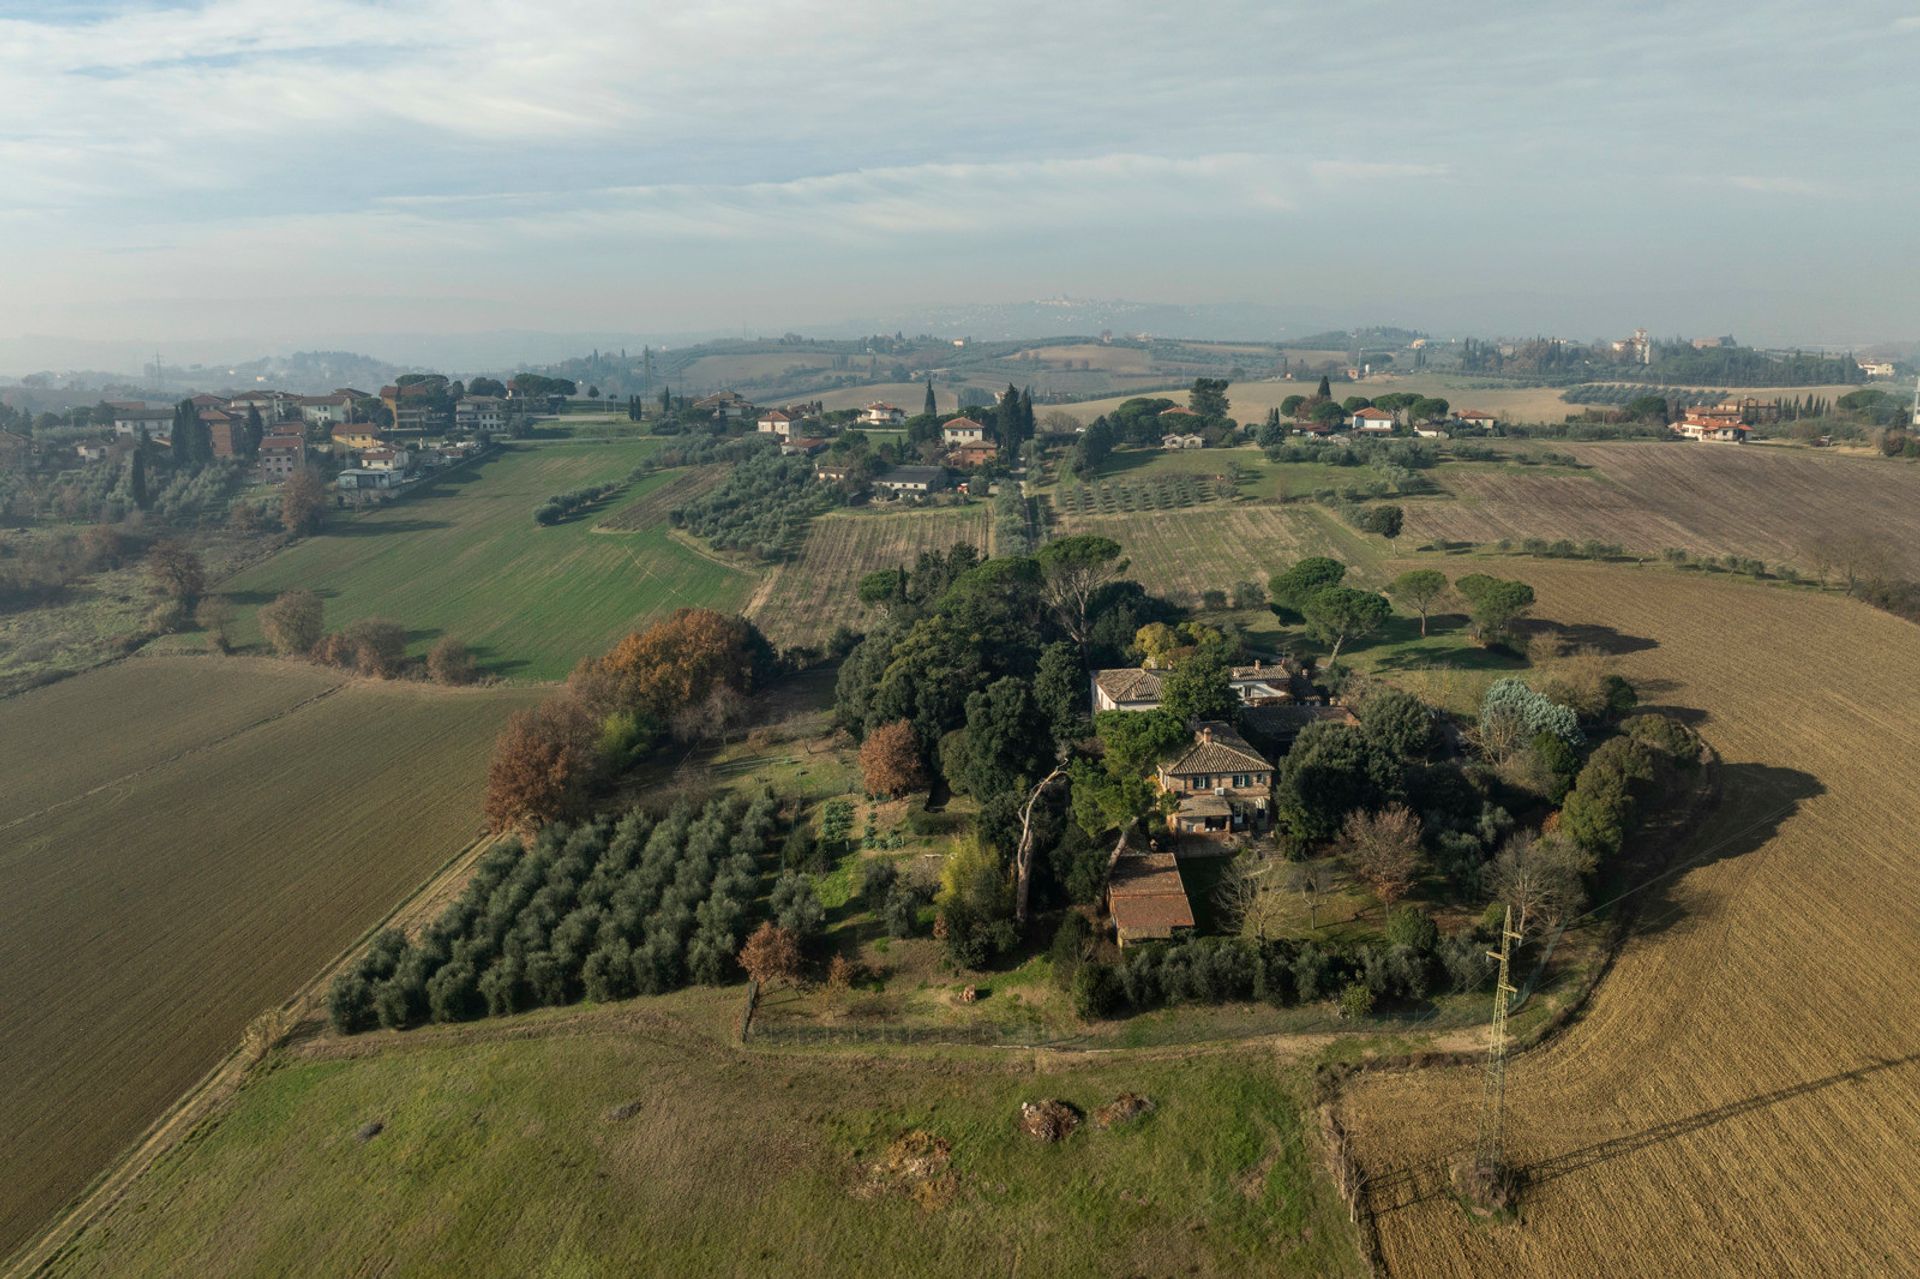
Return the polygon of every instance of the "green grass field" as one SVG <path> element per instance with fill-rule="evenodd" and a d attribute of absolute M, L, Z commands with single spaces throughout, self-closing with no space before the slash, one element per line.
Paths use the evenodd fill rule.
<path fill-rule="evenodd" d="M 137 658 L 0 702 L 0 764 L 8 777 L 0 813 L 0 979 L 9 1013 L 0 1044 L 0 1165 L 7 1168 L 7 1194 L 0 1198 L 0 1254 L 75 1192 L 237 1042 L 247 1021 L 286 997 L 479 832 L 477 808 L 490 741 L 507 714 L 535 699 L 530 689 L 446 690 L 415 684 L 344 683 L 327 672 L 253 659 Z"/>
<path fill-rule="evenodd" d="M 223 584 L 241 607 L 234 634 L 240 644 L 259 642 L 254 612 L 280 592 L 303 587 L 318 591 L 325 599 L 329 629 L 369 615 L 391 618 L 408 628 L 411 650 L 422 653 L 442 634 L 467 641 L 490 672 L 521 681 L 561 678 L 581 656 L 602 650 L 625 631 L 683 604 L 737 611 L 758 579 L 672 540 L 664 528 L 618 533 L 596 532 L 597 511 L 546 529 L 535 526 L 531 512 L 546 496 L 624 476 L 658 441 L 639 440 L 588 444 L 520 445 L 476 469 L 378 511 L 337 517 L 333 527 Z M 647 477 L 614 502 L 630 502 L 673 478 L 665 473 Z"/>
<path fill-rule="evenodd" d="M 620 1006 L 570 1018 L 520 1018 L 519 1038 L 424 1031 L 368 1043 L 351 1059 L 295 1050 L 246 1088 L 229 1111 L 163 1164 L 53 1268 L 60 1274 L 703 1274 L 864 1275 L 1361 1274 L 1347 1215 L 1320 1169 L 1304 1103 L 1304 1074 L 1260 1051 L 1163 1060 L 1046 1058 L 954 1049 L 884 1056 L 741 1048 Z M 1017 1130 L 1020 1103 L 1060 1097 L 1089 1113 L 1126 1090 L 1147 1096 L 1152 1112 L 1102 1131 L 1089 1124 L 1052 1146 Z M 943 1157 L 899 1179 L 873 1173 L 897 1140 L 915 1131 L 948 1145 Z"/>

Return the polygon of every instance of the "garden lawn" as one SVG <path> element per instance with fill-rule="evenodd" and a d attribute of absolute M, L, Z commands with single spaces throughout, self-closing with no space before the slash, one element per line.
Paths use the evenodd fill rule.
<path fill-rule="evenodd" d="M 658 442 L 636 441 L 523 445 L 379 510 L 335 517 L 328 530 L 223 583 L 240 608 L 234 638 L 243 644 L 260 642 L 254 612 L 281 592 L 305 587 L 322 594 L 329 630 L 364 616 L 388 617 L 407 627 L 411 652 L 422 653 L 442 634 L 464 639 L 491 673 L 519 680 L 560 679 L 580 657 L 603 650 L 627 630 L 682 605 L 737 611 L 758 579 L 672 539 L 664 527 L 617 533 L 594 530 L 602 511 L 592 508 L 555 527 L 537 527 L 531 513 L 548 496 L 625 476 Z M 611 502 L 626 504 L 674 478 L 662 473 L 645 477 Z"/>

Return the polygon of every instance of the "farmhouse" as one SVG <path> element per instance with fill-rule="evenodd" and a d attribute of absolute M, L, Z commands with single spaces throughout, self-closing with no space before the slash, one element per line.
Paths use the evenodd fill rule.
<path fill-rule="evenodd" d="M 1670 430 L 1683 438 L 1702 441 L 1744 443 L 1751 429 L 1735 417 L 1729 418 L 1712 410 L 1691 411 L 1681 420 L 1672 424 Z"/>
<path fill-rule="evenodd" d="M 1208 447 L 1204 436 L 1195 433 L 1177 434 L 1166 434 L 1162 439 L 1162 447 L 1171 450 L 1198 449 Z"/>
<path fill-rule="evenodd" d="M 1187 418 L 1196 419 L 1202 416 L 1190 408 L 1182 406 L 1171 406 L 1160 411 L 1157 416 L 1171 427 L 1178 423 L 1166 421 L 1170 419 Z"/>
<path fill-rule="evenodd" d="M 897 406 L 882 402 L 872 402 L 861 411 L 858 421 L 862 426 L 893 427 L 904 424 L 908 416 L 905 410 Z"/>
<path fill-rule="evenodd" d="M 1348 427 L 1357 433 L 1375 435 L 1388 435 L 1393 432 L 1396 421 L 1395 415 L 1389 411 L 1371 407 L 1356 410 L 1348 419 Z"/>
<path fill-rule="evenodd" d="M 899 466 L 891 469 L 875 478 L 874 487 L 878 492 L 891 497 L 926 495 L 945 488 L 947 480 L 946 468 L 937 466 Z"/>
<path fill-rule="evenodd" d="M 717 420 L 744 418 L 753 412 L 753 403 L 737 393 L 730 390 L 720 392 L 695 400 L 691 406 L 695 411 L 705 413 Z"/>
<path fill-rule="evenodd" d="M 1158 708 L 1162 694 L 1161 677 L 1158 672 L 1142 668 L 1112 668 L 1096 671 L 1092 677 L 1092 702 L 1095 713 L 1112 710 L 1147 711 Z"/>
<path fill-rule="evenodd" d="M 962 416 L 950 420 L 942 425 L 942 442 L 949 446 L 983 443 L 986 438 L 986 429 L 984 425 L 970 418 Z"/>
<path fill-rule="evenodd" d="M 967 468 L 977 467 L 997 459 L 998 455 L 997 446 L 990 442 L 978 444 L 958 446 L 949 452 L 948 461 L 953 466 Z"/>
<path fill-rule="evenodd" d="M 820 481 L 836 483 L 844 483 L 851 477 L 855 469 L 852 465 L 844 463 L 823 463 L 815 464 L 815 478 Z"/>
<path fill-rule="evenodd" d="M 1195 918 L 1174 855 L 1162 852 L 1124 853 L 1115 859 L 1108 879 L 1107 904 L 1119 946 L 1164 939 L 1193 930 Z"/>
<path fill-rule="evenodd" d="M 756 429 L 758 433 L 771 435 L 781 438 L 789 436 L 795 424 L 795 417 L 782 409 L 770 409 L 761 413 L 756 420 Z"/>
<path fill-rule="evenodd" d="M 1213 836 L 1262 828 L 1267 820 L 1273 766 L 1227 723 L 1210 721 L 1196 727 L 1194 745 L 1179 758 L 1160 765 L 1156 779 L 1162 792 L 1179 798 L 1179 807 L 1169 819 L 1169 828 L 1180 834 Z"/>
<path fill-rule="evenodd" d="M 828 440 L 821 438 L 797 437 L 789 436 L 783 438 L 779 446 L 779 451 L 782 456 L 811 456 L 825 450 L 829 444 Z"/>
<path fill-rule="evenodd" d="M 1242 712 L 1241 719 L 1246 730 L 1266 748 L 1278 754 L 1285 754 L 1301 732 L 1310 724 L 1323 721 L 1352 726 L 1358 726 L 1358 719 L 1347 706 L 1299 701 L 1292 703 L 1279 703 L 1249 707 Z"/>
<path fill-rule="evenodd" d="M 1496 418 L 1493 414 L 1477 410 L 1467 410 L 1457 414 L 1455 420 L 1462 426 L 1485 430 L 1492 430 L 1496 424 Z"/>

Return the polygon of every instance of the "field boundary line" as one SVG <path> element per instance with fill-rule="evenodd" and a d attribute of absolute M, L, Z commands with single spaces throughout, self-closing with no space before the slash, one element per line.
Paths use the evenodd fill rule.
<path fill-rule="evenodd" d="M 339 692 L 347 686 L 347 681 L 342 681 L 263 718 L 243 725 L 220 736 L 187 748 L 163 759 L 100 783 L 82 792 L 0 824 L 2 832 L 81 803 L 98 794 L 190 757 L 226 744 L 246 734 L 291 715 Z"/>
<path fill-rule="evenodd" d="M 236 1046 L 183 1094 L 55 1217 L 52 1224 L 37 1238 L 29 1241 L 5 1261 L 4 1279 L 47 1274 L 54 1263 L 92 1227 L 100 1222 L 145 1176 L 205 1122 L 216 1119 L 223 1106 L 243 1088 L 256 1063 L 245 1060 L 245 1047 Z M 463 876 L 502 836 L 489 834 L 469 841 L 383 916 L 334 956 L 308 981 L 275 1008 L 295 1015 L 294 1030 L 314 1005 L 326 983 L 378 933 L 429 907 L 451 879 Z"/>

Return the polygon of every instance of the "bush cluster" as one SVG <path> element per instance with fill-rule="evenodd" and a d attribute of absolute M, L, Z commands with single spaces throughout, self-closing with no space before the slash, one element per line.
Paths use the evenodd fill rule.
<path fill-rule="evenodd" d="M 535 523 L 543 527 L 555 525 L 592 506 L 613 497 L 644 473 L 640 468 L 635 468 L 625 479 L 582 488 L 549 497 L 536 508 L 533 516 Z"/>
<path fill-rule="evenodd" d="M 749 801 L 722 796 L 697 811 L 683 802 L 659 820 L 637 809 L 615 822 L 549 826 L 528 846 L 510 838 L 484 857 L 463 894 L 412 944 L 389 931 L 333 983 L 328 1000 L 330 1021 L 340 1033 L 470 1019 L 589 999 L 601 1001 L 669 991 L 691 982 L 717 984 L 732 979 L 756 884 L 757 860 L 768 851 L 777 827 L 777 800 L 766 792 Z"/>

